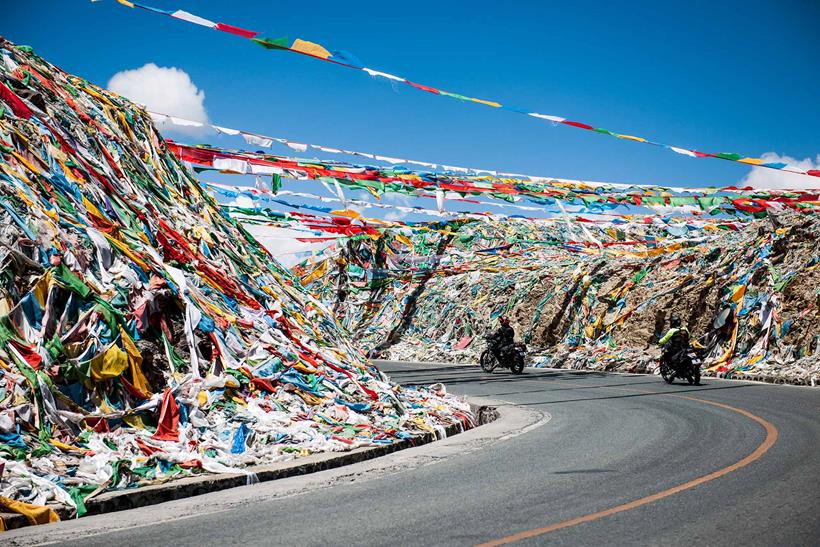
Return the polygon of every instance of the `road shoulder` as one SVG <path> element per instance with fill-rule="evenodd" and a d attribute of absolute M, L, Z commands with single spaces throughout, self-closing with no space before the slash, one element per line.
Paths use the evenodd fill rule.
<path fill-rule="evenodd" d="M 124 529 L 156 524 L 226 511 L 268 499 L 294 496 L 342 484 L 371 480 L 437 463 L 482 449 L 492 444 L 524 434 L 548 423 L 551 417 L 548 413 L 516 406 L 504 401 L 475 397 L 467 399 L 475 409 L 491 407 L 496 409 L 497 419 L 483 425 L 437 441 L 415 446 L 376 457 L 357 456 L 346 463 L 331 467 L 332 457 L 340 458 L 339 454 L 327 454 L 317 455 L 310 471 L 294 472 L 282 477 L 271 476 L 267 482 L 245 485 L 246 475 L 224 477 L 223 479 L 241 482 L 202 492 L 192 489 L 188 497 L 179 496 L 126 511 L 107 512 L 52 524 L 12 530 L 1 535 L 7 545 L 34 545 L 52 542 L 58 533 L 63 539 L 69 535 L 75 539 Z M 219 481 L 219 475 L 196 478 Z M 178 485 L 160 485 L 172 489 Z"/>

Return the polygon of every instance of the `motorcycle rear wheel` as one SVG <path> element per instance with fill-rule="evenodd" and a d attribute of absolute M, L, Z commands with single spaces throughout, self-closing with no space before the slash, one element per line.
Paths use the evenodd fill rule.
<path fill-rule="evenodd" d="M 487 349 L 481 353 L 480 358 L 480 364 L 483 371 L 490 373 L 496 368 L 497 362 L 494 356 Z"/>
<path fill-rule="evenodd" d="M 511 365 L 511 371 L 515 374 L 521 374 L 523 371 L 525 363 L 523 357 L 516 357 Z"/>

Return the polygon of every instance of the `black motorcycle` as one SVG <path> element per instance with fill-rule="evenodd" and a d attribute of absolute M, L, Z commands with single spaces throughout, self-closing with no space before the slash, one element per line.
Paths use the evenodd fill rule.
<path fill-rule="evenodd" d="M 480 354 L 480 363 L 482 370 L 489 373 L 499 366 L 502 368 L 508 368 L 515 374 L 522 374 L 525 365 L 526 355 L 526 345 L 523 343 L 515 343 L 501 350 L 501 362 L 499 362 L 491 348 L 491 343 L 488 337 L 488 347 Z"/>
<path fill-rule="evenodd" d="M 702 357 L 695 348 L 689 347 L 665 358 L 663 356 L 660 361 L 660 373 L 662 377 L 668 384 L 672 384 L 676 378 L 685 378 L 690 385 L 699 385 L 701 375 L 700 370 L 703 362 Z"/>

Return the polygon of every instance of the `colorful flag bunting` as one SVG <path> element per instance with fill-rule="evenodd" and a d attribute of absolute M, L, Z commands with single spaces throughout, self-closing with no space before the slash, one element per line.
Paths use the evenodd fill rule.
<path fill-rule="evenodd" d="M 784 170 L 797 174 L 820 177 L 820 170 L 803 170 L 777 163 L 766 163 L 758 158 L 751 158 L 735 153 L 706 153 L 656 142 L 640 137 L 595 127 L 586 123 L 568 120 L 560 117 L 541 114 L 502 104 L 495 101 L 465 96 L 418 83 L 381 71 L 361 66 L 357 60 L 352 63 L 350 54 L 343 52 L 337 52 L 338 58 L 328 50 L 319 44 L 299 39 L 294 40 L 288 47 L 286 37 L 273 40 L 265 38 L 261 39 L 256 38 L 256 32 L 222 23 L 213 23 L 208 20 L 180 10 L 172 13 L 145 5 L 124 0 L 116 0 L 122 5 L 171 16 L 177 19 L 186 21 L 250 39 L 268 49 L 281 49 L 308 56 L 349 68 L 363 71 L 371 76 L 384 78 L 405 84 L 422 91 L 496 108 L 500 108 L 565 125 L 613 136 L 618 138 L 662 147 L 677 153 L 691 157 L 709 157 L 742 163 L 757 165 L 766 168 Z"/>

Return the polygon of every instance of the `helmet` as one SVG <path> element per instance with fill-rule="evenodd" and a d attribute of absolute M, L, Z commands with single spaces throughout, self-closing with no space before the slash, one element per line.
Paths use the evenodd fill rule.
<path fill-rule="evenodd" d="M 670 326 L 674 328 L 679 328 L 681 325 L 681 321 L 680 317 L 676 314 L 672 314 L 670 318 Z"/>
<path fill-rule="evenodd" d="M 509 325 L 509 320 L 507 317 L 503 316 L 499 317 L 499 319 L 500 325 Z"/>

